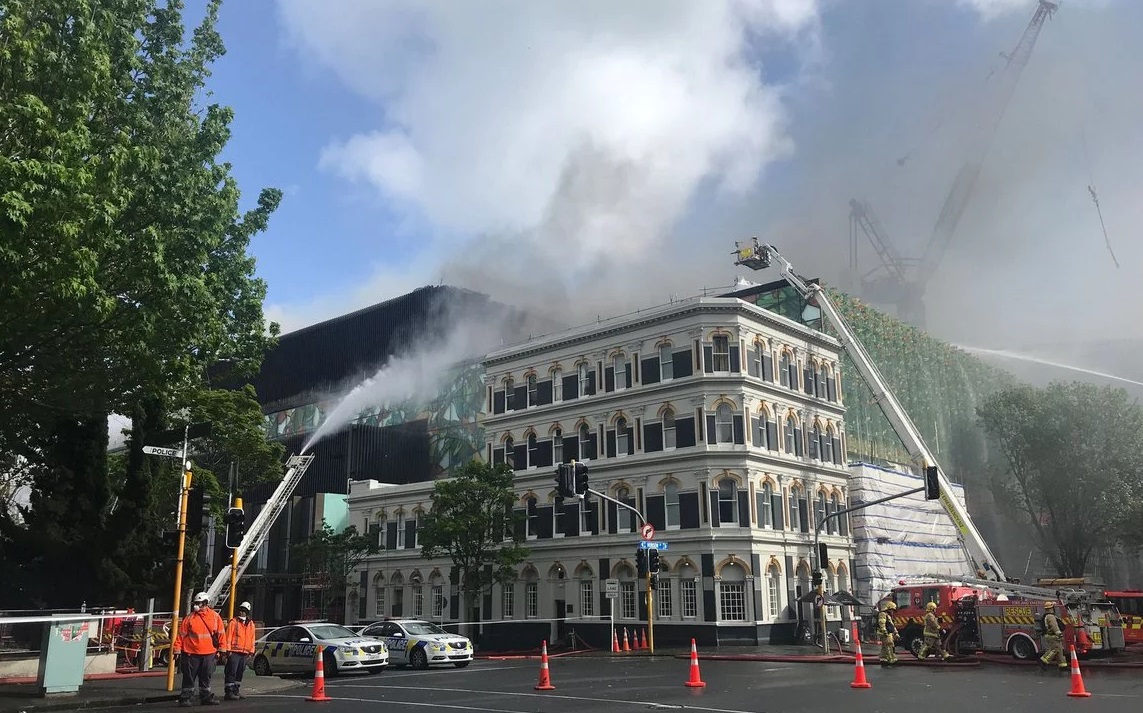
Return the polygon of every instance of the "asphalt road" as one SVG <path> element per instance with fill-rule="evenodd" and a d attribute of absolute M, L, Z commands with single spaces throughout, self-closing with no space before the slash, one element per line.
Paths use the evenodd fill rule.
<path fill-rule="evenodd" d="M 913 713 L 980 713 L 1009 712 L 1064 713 L 1081 707 L 1106 713 L 1143 711 L 1143 675 L 1138 671 L 1093 671 L 1084 675 L 1085 687 L 1094 695 L 1086 700 L 1066 697 L 1071 682 L 1068 673 L 1042 672 L 1034 667 L 983 666 L 972 668 L 910 667 L 883 669 L 874 664 L 866 670 L 872 689 L 851 690 L 854 670 L 850 666 L 833 664 L 782 664 L 713 660 L 700 664 L 705 689 L 686 689 L 689 662 L 665 657 L 653 659 L 564 657 L 551 660 L 550 669 L 555 691 L 534 691 L 540 669 L 537 661 L 477 661 L 464 670 L 448 668 L 417 671 L 394 669 L 375 675 L 356 675 L 327 680 L 327 694 L 335 700 L 320 704 L 306 701 L 308 689 L 261 695 L 215 708 L 267 713 L 314 711 L 315 705 L 334 713 L 376 713 L 379 702 L 389 711 L 466 711 L 492 713 L 631 713 L 648 710 L 685 710 L 719 713 L 874 712 Z M 172 708 L 173 704 L 160 704 L 148 708 Z"/>

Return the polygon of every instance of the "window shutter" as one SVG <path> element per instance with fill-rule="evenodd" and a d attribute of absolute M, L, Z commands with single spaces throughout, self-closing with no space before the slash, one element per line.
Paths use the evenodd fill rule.
<path fill-rule="evenodd" d="M 579 505 L 575 503 L 565 503 L 562 507 L 563 524 L 562 531 L 566 536 L 578 536 L 580 533 L 580 524 Z"/>
<path fill-rule="evenodd" d="M 405 536 L 404 549 L 415 549 L 417 521 L 414 519 L 405 521 Z"/>
<path fill-rule="evenodd" d="M 612 502 L 607 502 L 607 531 L 611 534 L 616 534 L 618 531 L 618 506 Z"/>
<path fill-rule="evenodd" d="M 596 392 L 596 371 L 588 371 L 588 378 L 585 390 L 583 395 L 594 395 Z"/>
<path fill-rule="evenodd" d="M 692 376 L 694 372 L 693 371 L 692 353 L 689 349 L 685 349 L 674 352 L 672 356 L 672 365 L 673 379 L 677 379 Z"/>
<path fill-rule="evenodd" d="M 598 501 L 588 501 L 584 500 L 583 506 L 589 510 L 588 521 L 591 534 L 599 534 L 599 514 L 600 510 Z"/>
<path fill-rule="evenodd" d="M 493 450 L 492 461 L 494 465 L 503 464 L 505 461 L 505 453 L 504 448 L 495 448 Z"/>
<path fill-rule="evenodd" d="M 758 363 L 756 356 L 759 351 L 756 346 L 748 360 L 747 367 L 747 372 L 749 376 L 758 377 L 760 376 Z"/>
<path fill-rule="evenodd" d="M 838 515 L 837 521 L 838 520 L 839 533 L 843 536 L 848 536 L 848 521 L 847 523 L 848 514 Z"/>
<path fill-rule="evenodd" d="M 680 526 L 683 529 L 696 529 L 700 527 L 699 498 L 698 493 L 690 492 L 692 493 L 679 493 L 679 500 Z"/>
<path fill-rule="evenodd" d="M 659 383 L 660 379 L 660 370 L 659 359 L 657 356 L 652 358 L 648 358 L 641 360 L 641 383 L 647 385 Z"/>
<path fill-rule="evenodd" d="M 516 445 L 513 450 L 513 471 L 525 470 L 527 466 L 527 444 L 525 443 L 520 445 Z"/>
<path fill-rule="evenodd" d="M 766 421 L 767 447 L 770 450 L 778 450 L 778 434 L 776 421 L 771 420 Z"/>
<path fill-rule="evenodd" d="M 676 430 L 676 448 L 688 447 L 692 447 L 696 445 L 696 439 L 694 419 L 689 417 L 687 418 L 677 418 L 675 422 Z"/>
<path fill-rule="evenodd" d="M 536 507 L 536 534 L 538 539 L 551 539 L 553 536 L 553 506 L 549 505 Z"/>
<path fill-rule="evenodd" d="M 627 455 L 634 455 L 635 449 L 635 438 L 634 434 L 635 432 L 634 427 L 630 426 L 626 429 L 628 448 Z"/>
<path fill-rule="evenodd" d="M 534 456 L 534 462 L 531 464 L 538 467 L 544 467 L 553 465 L 553 442 L 549 440 L 537 442 L 537 447 Z"/>
<path fill-rule="evenodd" d="M 784 529 L 784 512 L 781 491 L 774 493 L 771 497 L 771 511 L 774 528 L 779 530 Z"/>
<path fill-rule="evenodd" d="M 608 430 L 606 433 L 606 457 L 613 458 L 616 456 L 616 430 Z"/>
<path fill-rule="evenodd" d="M 562 382 L 562 399 L 565 401 L 578 399 L 578 376 L 574 374 L 573 375 L 563 377 Z"/>
<path fill-rule="evenodd" d="M 705 373 L 713 373 L 713 345 L 705 345 L 702 347 L 703 361 L 703 369 Z"/>
<path fill-rule="evenodd" d="M 537 383 L 537 405 L 548 405 L 553 403 L 553 380 L 547 380 Z"/>
<path fill-rule="evenodd" d="M 761 419 L 755 417 L 751 419 L 751 429 L 752 445 L 755 447 L 761 448 L 765 447 L 765 433 L 763 430 Z"/>
<path fill-rule="evenodd" d="M 809 457 L 812 459 L 820 459 L 819 445 L 818 436 L 814 435 L 812 430 L 807 426 L 805 432 L 806 432 L 809 448 Z"/>
<path fill-rule="evenodd" d="M 830 402 L 837 402 L 836 383 L 832 375 L 826 380 L 827 397 Z"/>
<path fill-rule="evenodd" d="M 794 431 L 795 437 L 795 456 L 803 456 L 805 449 L 802 431 L 803 430 L 796 426 Z"/>
<path fill-rule="evenodd" d="M 604 371 L 604 391 L 608 393 L 615 391 L 615 372 L 613 367 L 607 367 Z"/>
<path fill-rule="evenodd" d="M 813 372 L 809 366 L 803 366 L 803 391 L 808 395 L 814 395 L 814 383 Z"/>
<path fill-rule="evenodd" d="M 718 497 L 718 490 L 712 490 L 707 494 L 709 495 L 710 509 L 710 523 L 712 527 L 716 527 L 720 526 L 720 519 Z"/>
<path fill-rule="evenodd" d="M 506 409 L 505 404 L 505 394 L 504 390 L 494 391 L 493 400 L 493 414 L 500 414 L 504 413 Z"/>
<path fill-rule="evenodd" d="M 733 443 L 741 445 L 745 443 L 744 428 L 744 416 L 740 414 L 737 414 L 732 417 Z"/>
<path fill-rule="evenodd" d="M 597 434 L 593 433 L 587 438 L 588 444 L 586 450 L 587 458 L 593 460 L 598 458 L 598 449 L 597 444 L 598 438 Z"/>
<path fill-rule="evenodd" d="M 632 388 L 632 363 L 629 361 L 624 364 L 624 368 L 625 388 Z"/>
<path fill-rule="evenodd" d="M 395 550 L 397 547 L 397 539 L 398 531 L 396 522 L 389 522 L 386 526 L 386 535 L 385 548 L 388 550 Z"/>
<path fill-rule="evenodd" d="M 652 423 L 643 425 L 643 444 L 644 452 L 658 452 L 664 450 L 662 423 Z"/>
<path fill-rule="evenodd" d="M 573 458 L 578 459 L 578 436 L 567 436 L 562 438 L 562 445 L 564 462 L 568 462 Z"/>
<path fill-rule="evenodd" d="M 800 518 L 801 533 L 809 532 L 808 509 L 808 501 L 804 496 L 798 499 L 799 520 Z"/>
<path fill-rule="evenodd" d="M 646 513 L 648 522 L 658 531 L 662 531 L 666 529 L 666 520 L 665 497 L 662 495 L 650 495 L 646 497 Z"/>
<path fill-rule="evenodd" d="M 733 373 L 739 373 L 741 370 L 741 354 L 739 345 L 736 344 L 729 347 L 729 351 L 730 371 Z"/>
<path fill-rule="evenodd" d="M 833 461 L 836 464 L 843 464 L 843 455 L 841 451 L 841 441 L 837 438 L 832 439 Z"/>
<path fill-rule="evenodd" d="M 524 410 L 528 404 L 527 397 L 528 399 L 527 386 L 526 384 L 515 388 L 513 398 L 513 410 Z"/>
<path fill-rule="evenodd" d="M 767 381 L 774 382 L 773 359 L 769 352 L 764 352 L 762 356 L 762 378 Z"/>
<path fill-rule="evenodd" d="M 741 490 L 737 493 L 738 499 L 738 519 L 740 527 L 751 528 L 750 510 L 749 497 L 749 492 Z"/>
<path fill-rule="evenodd" d="M 707 414 L 705 418 L 706 424 L 706 428 L 705 439 L 707 443 L 716 443 L 715 416 Z"/>

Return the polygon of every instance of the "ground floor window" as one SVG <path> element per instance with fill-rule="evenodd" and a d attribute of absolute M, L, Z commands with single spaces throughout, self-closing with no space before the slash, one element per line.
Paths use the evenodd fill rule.
<path fill-rule="evenodd" d="M 385 610 L 386 604 L 386 589 L 381 586 L 375 587 L 375 606 L 374 611 L 377 618 L 388 616 Z"/>
<path fill-rule="evenodd" d="M 539 616 L 538 597 L 538 582 L 528 582 L 525 589 L 526 601 L 526 616 L 530 618 L 536 618 Z"/>
<path fill-rule="evenodd" d="M 432 587 L 432 616 L 437 619 L 443 619 L 445 607 L 445 599 L 443 586 L 436 585 Z"/>
<path fill-rule="evenodd" d="M 514 590 L 513 585 L 509 584 L 503 586 L 503 618 L 512 618 L 514 615 Z"/>
<path fill-rule="evenodd" d="M 620 583 L 621 604 L 620 617 L 634 620 L 637 616 L 636 592 L 635 582 L 631 581 L 625 581 Z"/>
<path fill-rule="evenodd" d="M 657 603 L 657 617 L 661 619 L 666 619 L 672 617 L 673 613 L 672 589 L 670 580 L 660 579 L 658 588 L 654 592 Z"/>
<path fill-rule="evenodd" d="M 746 621 L 746 607 L 745 586 L 744 582 L 721 582 L 719 587 L 720 595 L 719 599 L 720 611 L 720 619 L 724 621 Z"/>
<path fill-rule="evenodd" d="M 580 582 L 580 615 L 585 617 L 594 616 L 594 582 L 591 580 L 584 580 Z"/>
<path fill-rule="evenodd" d="M 697 583 L 695 579 L 685 579 L 680 581 L 682 614 L 683 618 L 697 618 Z"/>
<path fill-rule="evenodd" d="M 767 577 L 767 599 L 768 615 L 771 620 L 775 620 L 779 617 L 781 601 L 779 573 L 776 568 L 771 568 L 770 572 Z"/>
<path fill-rule="evenodd" d="M 423 588 L 420 584 L 413 587 L 413 616 L 422 618 L 423 614 L 424 603 Z"/>

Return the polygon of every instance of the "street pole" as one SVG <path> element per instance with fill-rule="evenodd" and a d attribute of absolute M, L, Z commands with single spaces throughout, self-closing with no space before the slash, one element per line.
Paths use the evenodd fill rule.
<path fill-rule="evenodd" d="M 179 616 L 185 548 L 188 501 L 192 478 L 189 461 L 184 461 L 184 468 L 181 473 L 182 486 L 179 503 L 178 536 L 177 556 L 173 597 L 172 616 L 170 635 L 170 647 L 168 655 L 167 692 L 174 691 L 175 665 L 175 645 L 179 630 Z"/>
<path fill-rule="evenodd" d="M 646 598 L 647 604 L 648 638 L 649 652 L 653 655 L 654 651 L 653 606 L 654 602 L 653 591 L 651 584 L 652 580 L 652 574 L 648 565 Z M 648 563 L 649 561 L 649 555 L 650 551 L 648 551 Z"/>
<path fill-rule="evenodd" d="M 649 565 L 646 583 L 646 598 L 648 622 L 648 644 L 650 652 L 654 653 L 653 634 L 653 596 L 651 586 L 651 575 Z M 639 518 L 641 524 L 647 524 L 647 520 L 643 513 L 636 508 L 615 498 L 610 497 L 599 491 L 588 489 L 586 492 L 631 511 Z M 614 602 L 611 606 L 612 616 L 612 629 L 614 635 Z"/>
<path fill-rule="evenodd" d="M 821 640 L 824 653 L 828 653 L 828 635 L 826 629 L 826 607 L 824 603 L 824 576 L 823 565 L 821 561 L 819 544 L 820 534 L 827 521 L 858 510 L 915 494 L 925 492 L 926 488 L 922 486 L 917 488 L 856 505 L 828 514 L 815 526 L 814 545 L 812 556 L 816 563 L 816 571 L 822 579 L 816 589 L 816 593 L 822 597 L 822 604 L 818 607 L 821 627 Z"/>
<path fill-rule="evenodd" d="M 232 559 L 230 573 L 230 592 L 228 612 L 228 618 L 233 621 L 237 597 L 237 593 L 236 589 L 238 576 L 237 568 L 238 562 L 238 548 L 232 549 Z M 240 509 L 243 507 L 243 500 L 239 497 L 235 497 L 233 507 Z"/>

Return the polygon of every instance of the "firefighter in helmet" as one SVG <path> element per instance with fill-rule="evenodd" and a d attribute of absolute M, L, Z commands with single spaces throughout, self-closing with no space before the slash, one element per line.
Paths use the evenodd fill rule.
<path fill-rule="evenodd" d="M 896 636 L 896 630 L 891 614 L 897 609 L 895 604 L 892 600 L 885 602 L 877 618 L 877 632 L 882 645 L 878 663 L 884 666 L 895 665 L 899 662 L 895 652 Z"/>
<path fill-rule="evenodd" d="M 1047 650 L 1040 659 L 1041 668 L 1051 664 L 1053 660 L 1058 660 L 1058 669 L 1063 670 L 1068 669 L 1068 663 L 1063 651 L 1063 631 L 1058 617 L 1055 612 L 1055 602 L 1047 601 L 1044 606 L 1045 612 L 1043 619 L 1043 636 L 1047 643 Z"/>
<path fill-rule="evenodd" d="M 937 606 L 936 602 L 931 601 L 926 604 L 926 613 L 924 619 L 924 642 L 918 654 L 919 659 L 926 659 L 930 653 L 940 654 L 942 660 L 947 660 L 952 657 L 944 650 L 941 640 L 941 632 L 939 622 L 935 613 Z"/>

